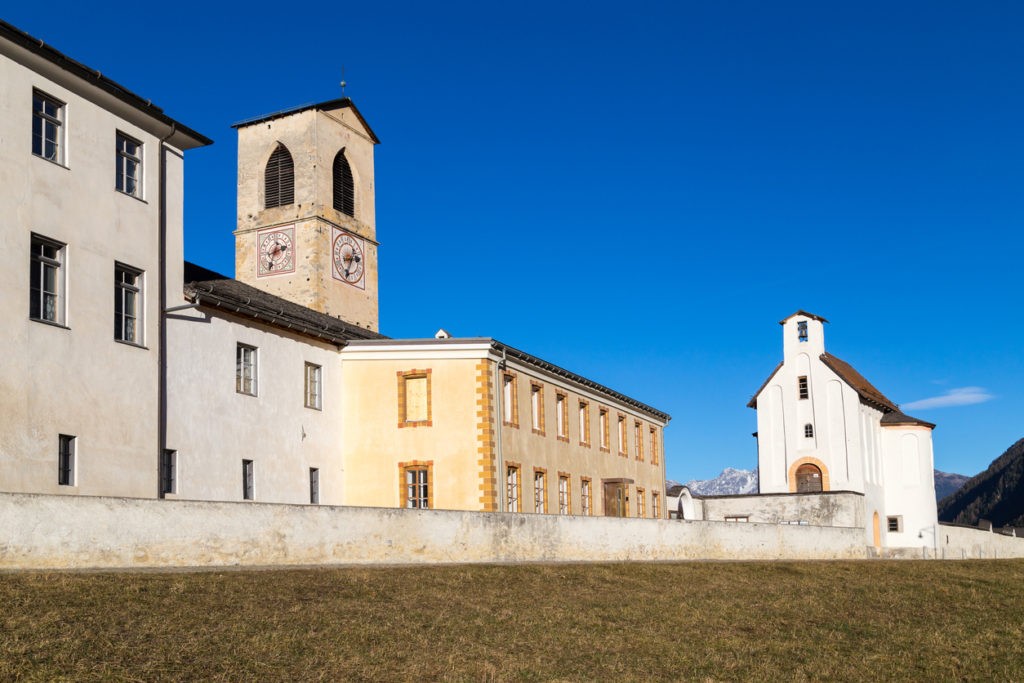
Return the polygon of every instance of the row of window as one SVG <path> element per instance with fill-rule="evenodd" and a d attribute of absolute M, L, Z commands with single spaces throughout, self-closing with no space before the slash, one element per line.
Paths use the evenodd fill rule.
<path fill-rule="evenodd" d="M 258 348 L 239 342 L 236 346 L 236 392 L 242 394 L 253 396 L 258 396 L 259 373 Z M 304 365 L 304 407 L 322 410 L 322 366 L 307 361 Z"/>
<path fill-rule="evenodd" d="M 548 489 L 548 476 L 546 468 L 533 467 L 533 492 L 532 501 L 524 501 L 522 494 L 522 467 L 517 464 L 511 463 L 506 465 L 506 512 L 529 512 L 544 514 L 549 512 Z M 591 477 L 579 477 L 579 499 L 574 509 L 571 490 L 571 474 L 559 472 L 557 482 L 557 514 L 563 515 L 578 514 L 585 516 L 594 516 L 593 497 L 593 483 Z M 647 517 L 646 500 L 646 490 L 642 487 L 636 487 L 636 517 Z M 653 518 L 661 518 L 661 497 L 659 491 L 651 491 L 651 510 Z M 614 511 L 606 509 L 605 515 L 628 516 L 628 508 Z M 623 502 L 628 501 L 628 496 L 624 496 Z"/>
<path fill-rule="evenodd" d="M 294 203 L 294 163 L 291 153 L 284 144 L 278 143 L 268 160 L 264 170 L 264 209 L 290 205 Z M 335 156 L 332 167 L 333 208 L 354 218 L 355 190 L 353 173 L 343 147 Z"/>
<path fill-rule="evenodd" d="M 34 89 L 32 101 L 32 154 L 66 167 L 67 135 L 67 108 L 66 103 Z M 116 130 L 114 163 L 115 167 L 115 189 L 121 192 L 142 199 L 143 143 L 119 131 Z"/>
<path fill-rule="evenodd" d="M 518 401 L 518 377 L 513 373 L 504 373 L 503 378 L 502 410 L 504 425 L 519 428 Z M 537 382 L 531 382 L 530 406 L 532 432 L 544 436 L 546 432 L 544 404 L 544 386 Z M 569 394 L 555 391 L 555 435 L 558 440 L 569 442 Z M 578 399 L 578 430 L 579 446 L 591 447 L 591 413 L 589 401 Z M 604 451 L 610 451 L 611 436 L 610 427 L 610 410 L 605 407 L 598 407 L 598 426 L 599 448 Z M 629 427 L 626 414 L 618 413 L 616 425 L 617 446 L 619 455 L 627 457 L 629 453 Z M 645 460 L 643 423 L 639 420 L 633 420 L 632 431 L 633 452 L 636 460 Z M 650 463 L 656 466 L 659 462 L 658 431 L 655 426 L 648 426 Z"/>
<path fill-rule="evenodd" d="M 30 290 L 29 319 L 66 326 L 66 267 L 67 245 L 33 233 L 31 240 L 30 267 Z M 114 340 L 143 345 L 142 313 L 143 309 L 143 271 L 115 261 L 113 290 L 114 298 Z"/>

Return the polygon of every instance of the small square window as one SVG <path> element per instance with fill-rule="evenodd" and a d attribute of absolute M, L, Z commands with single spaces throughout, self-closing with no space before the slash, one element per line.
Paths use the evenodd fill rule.
<path fill-rule="evenodd" d="M 887 518 L 887 528 L 889 532 L 894 532 L 894 533 L 902 531 L 902 516 L 891 516 Z"/>
<path fill-rule="evenodd" d="M 305 401 L 305 407 L 320 410 L 322 407 L 322 366 L 307 362 L 305 365 L 305 385 L 304 389 Z"/>
<path fill-rule="evenodd" d="M 143 273 L 133 268 L 119 264 L 115 264 L 114 311 L 115 315 L 114 328 L 114 340 L 121 341 L 138 345 L 142 344 L 142 327 L 141 323 L 143 309 Z"/>
<path fill-rule="evenodd" d="M 32 154 L 62 165 L 64 164 L 64 132 L 65 104 L 58 100 L 38 91 L 33 91 Z"/>
<path fill-rule="evenodd" d="M 65 269 L 64 265 L 66 248 L 64 244 L 36 235 L 31 237 L 30 287 L 30 319 L 64 325 Z"/>
<path fill-rule="evenodd" d="M 62 486 L 75 486 L 76 446 L 76 436 L 61 434 L 59 438 L 58 465 L 58 484 Z"/>
<path fill-rule="evenodd" d="M 142 143 L 119 132 L 116 135 L 116 190 L 140 198 L 142 197 Z"/>
<path fill-rule="evenodd" d="M 805 376 L 799 376 L 798 379 L 798 389 L 799 399 L 809 399 L 809 391 L 808 378 Z"/>
<path fill-rule="evenodd" d="M 258 388 L 257 383 L 257 348 L 239 343 L 236 352 L 236 392 L 256 397 Z"/>

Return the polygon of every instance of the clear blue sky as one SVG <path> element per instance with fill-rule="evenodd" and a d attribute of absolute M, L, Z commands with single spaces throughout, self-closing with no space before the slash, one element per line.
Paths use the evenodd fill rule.
<path fill-rule="evenodd" d="M 352 97 L 382 140 L 376 159 L 382 331 L 396 337 L 430 336 L 441 326 L 460 336 L 493 336 L 649 403 L 675 416 L 666 433 L 668 477 L 681 480 L 714 476 L 725 466 L 754 467 L 756 414 L 744 405 L 782 355 L 779 320 L 800 307 L 827 317 L 827 350 L 848 361 L 898 404 L 940 399 L 907 412 L 936 423 L 935 463 L 944 470 L 974 475 L 1024 433 L 1024 236 L 1024 4 L 1012 2 L 668 2 L 370 3 L 231 4 L 183 2 L 94 8 L 81 3 L 11 3 L 3 18 L 148 98 L 217 143 L 186 156 L 186 255 L 204 266 L 232 274 L 235 213 L 235 121 L 299 104 L 336 98 L 343 64 Z"/>

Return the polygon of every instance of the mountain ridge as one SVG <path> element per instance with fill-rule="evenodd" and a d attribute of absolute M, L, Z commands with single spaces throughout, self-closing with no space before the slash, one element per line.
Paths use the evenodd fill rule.
<path fill-rule="evenodd" d="M 1016 442 L 992 462 L 986 470 L 971 478 L 957 491 L 941 500 L 938 507 L 940 521 L 974 526 L 982 519 L 990 521 L 994 526 L 1024 526 L 1024 437 Z"/>

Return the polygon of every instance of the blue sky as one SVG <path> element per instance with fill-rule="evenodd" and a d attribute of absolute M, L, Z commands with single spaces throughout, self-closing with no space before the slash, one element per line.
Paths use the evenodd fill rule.
<path fill-rule="evenodd" d="M 1022 311 L 1024 144 L 1024 4 L 1008 2 L 706 3 L 305 3 L 288 15 L 279 4 L 250 3 L 237 10 L 186 1 L 169 6 L 89 7 L 84 3 L 20 3 L 6 8 L 3 18 L 159 104 L 172 116 L 216 140 L 214 146 L 187 154 L 186 256 L 205 266 L 232 274 L 236 171 L 233 122 L 286 107 L 338 97 L 343 64 L 350 95 L 381 139 L 376 164 L 382 331 L 396 337 L 430 336 L 441 326 L 460 336 L 492 336 L 613 387 L 674 415 L 666 436 L 667 476 L 680 480 L 715 476 L 724 466 L 755 467 L 755 413 L 744 405 L 782 355 L 779 320 L 800 307 L 828 318 L 826 349 L 852 364 L 907 412 L 936 423 L 935 456 L 939 469 L 973 475 L 1024 434 L 1024 322 Z"/>

